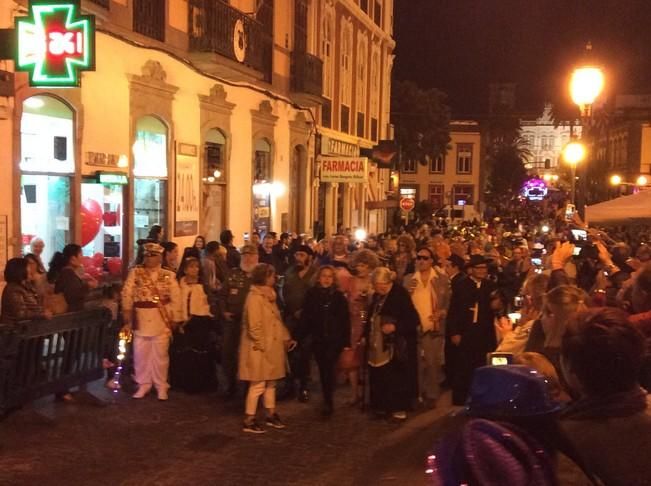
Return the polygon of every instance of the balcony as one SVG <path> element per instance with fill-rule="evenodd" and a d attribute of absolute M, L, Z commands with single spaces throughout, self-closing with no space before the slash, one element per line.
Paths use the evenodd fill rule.
<path fill-rule="evenodd" d="M 321 59 L 305 52 L 295 51 L 291 53 L 291 89 L 293 93 L 308 95 L 314 97 L 319 103 L 323 92 L 323 63 Z"/>
<path fill-rule="evenodd" d="M 219 0 L 189 0 L 189 46 L 191 51 L 215 53 L 225 57 L 261 73 L 264 81 L 271 82 L 273 41 L 272 37 L 265 30 L 264 25 L 251 17 Z"/>

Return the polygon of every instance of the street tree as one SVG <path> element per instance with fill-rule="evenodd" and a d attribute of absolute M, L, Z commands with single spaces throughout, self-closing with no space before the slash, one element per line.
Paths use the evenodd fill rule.
<path fill-rule="evenodd" d="M 395 127 L 395 138 L 401 148 L 403 160 L 416 161 L 424 165 L 434 158 L 446 154 L 450 140 L 449 131 L 450 109 L 446 102 L 447 95 L 435 88 L 427 89 L 421 89 L 412 81 L 396 81 L 392 83 L 391 104 L 391 120 Z"/>
<path fill-rule="evenodd" d="M 527 171 L 525 165 L 526 161 L 532 157 L 527 141 L 518 136 L 518 137 L 504 139 L 495 141 L 488 151 L 487 161 L 489 164 L 488 187 L 489 191 L 489 200 L 492 202 L 507 200 L 518 194 L 523 184 L 527 177 Z"/>

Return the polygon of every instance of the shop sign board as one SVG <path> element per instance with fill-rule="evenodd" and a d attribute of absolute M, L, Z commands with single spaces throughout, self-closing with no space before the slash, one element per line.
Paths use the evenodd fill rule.
<path fill-rule="evenodd" d="M 51 88 L 80 87 L 80 72 L 95 70 L 95 17 L 91 15 L 80 15 L 80 0 L 52 1 L 30 0 L 27 17 L 17 17 L 15 22 L 17 38 L 16 61 L 16 70 L 29 72 L 29 86 Z"/>
<path fill-rule="evenodd" d="M 97 179 L 98 183 L 103 184 L 128 185 L 128 177 L 124 174 L 118 174 L 98 172 Z"/>
<path fill-rule="evenodd" d="M 92 166 L 105 167 L 118 167 L 119 155 L 115 154 L 89 151 L 85 153 L 85 161 L 86 165 Z"/>
<path fill-rule="evenodd" d="M 176 165 L 175 194 L 175 236 L 191 236 L 198 234 L 199 199 L 198 164 L 196 158 L 190 158 L 178 157 Z"/>
<path fill-rule="evenodd" d="M 400 203 L 399 204 L 401 209 L 406 212 L 409 212 L 413 210 L 415 206 L 415 201 L 413 198 L 409 197 L 404 197 L 400 199 Z"/>
<path fill-rule="evenodd" d="M 368 163 L 368 159 L 364 157 L 319 157 L 318 161 L 320 165 L 320 178 L 321 182 L 356 183 L 362 183 L 367 182 L 368 176 L 367 167 Z"/>

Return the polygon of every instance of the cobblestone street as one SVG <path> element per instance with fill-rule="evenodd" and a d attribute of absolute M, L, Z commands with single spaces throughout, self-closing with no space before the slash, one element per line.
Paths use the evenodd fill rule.
<path fill-rule="evenodd" d="M 265 434 L 257 436 L 241 432 L 241 401 L 226 402 L 216 394 L 195 396 L 171 392 L 169 402 L 158 402 L 153 395 L 141 401 L 136 401 L 121 393 L 114 402 L 102 407 L 80 400 L 73 404 L 51 403 L 51 397 L 16 413 L 0 424 L 0 484 L 13 485 L 184 485 L 254 485 L 258 484 L 285 485 L 421 484 L 410 480 L 407 484 L 391 473 L 380 474 L 373 461 L 386 459 L 379 452 L 393 443 L 404 440 L 413 431 L 420 431 L 443 413 L 443 408 L 415 415 L 403 426 L 369 418 L 342 404 L 349 394 L 343 388 L 337 397 L 340 404 L 331 420 L 322 419 L 318 413 L 319 397 L 315 395 L 308 405 L 292 400 L 280 402 L 278 409 L 288 426 L 285 430 L 270 430 Z M 108 391 L 98 385 L 91 389 L 95 395 L 105 399 L 111 399 Z M 420 465 L 408 471 L 412 478 L 421 479 Z M 424 458 L 412 458 L 405 464 L 420 464 Z M 404 459 L 395 456 L 396 466 Z"/>

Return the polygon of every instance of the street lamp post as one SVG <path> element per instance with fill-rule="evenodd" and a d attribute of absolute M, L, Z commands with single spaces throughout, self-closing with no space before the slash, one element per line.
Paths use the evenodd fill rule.
<path fill-rule="evenodd" d="M 605 82 L 603 70 L 598 66 L 592 63 L 590 58 L 592 53 L 592 46 L 589 42 L 586 46 L 586 56 L 587 64 L 576 68 L 572 74 L 570 84 L 570 94 L 573 101 L 580 109 L 582 125 L 583 129 L 581 134 L 585 133 L 586 125 L 589 120 L 592 116 L 592 106 L 603 90 Z M 573 202 L 575 197 L 575 163 L 572 166 L 572 196 Z M 582 177 L 582 182 L 585 182 L 586 178 Z M 586 197 L 584 192 L 583 197 Z M 583 153 L 585 156 L 585 149 Z"/>
<path fill-rule="evenodd" d="M 576 196 L 575 183 L 576 185 L 576 167 L 585 157 L 586 151 L 584 146 L 581 142 L 573 141 L 568 143 L 563 150 L 563 159 L 571 166 L 571 198 L 572 204 L 575 204 Z"/>

